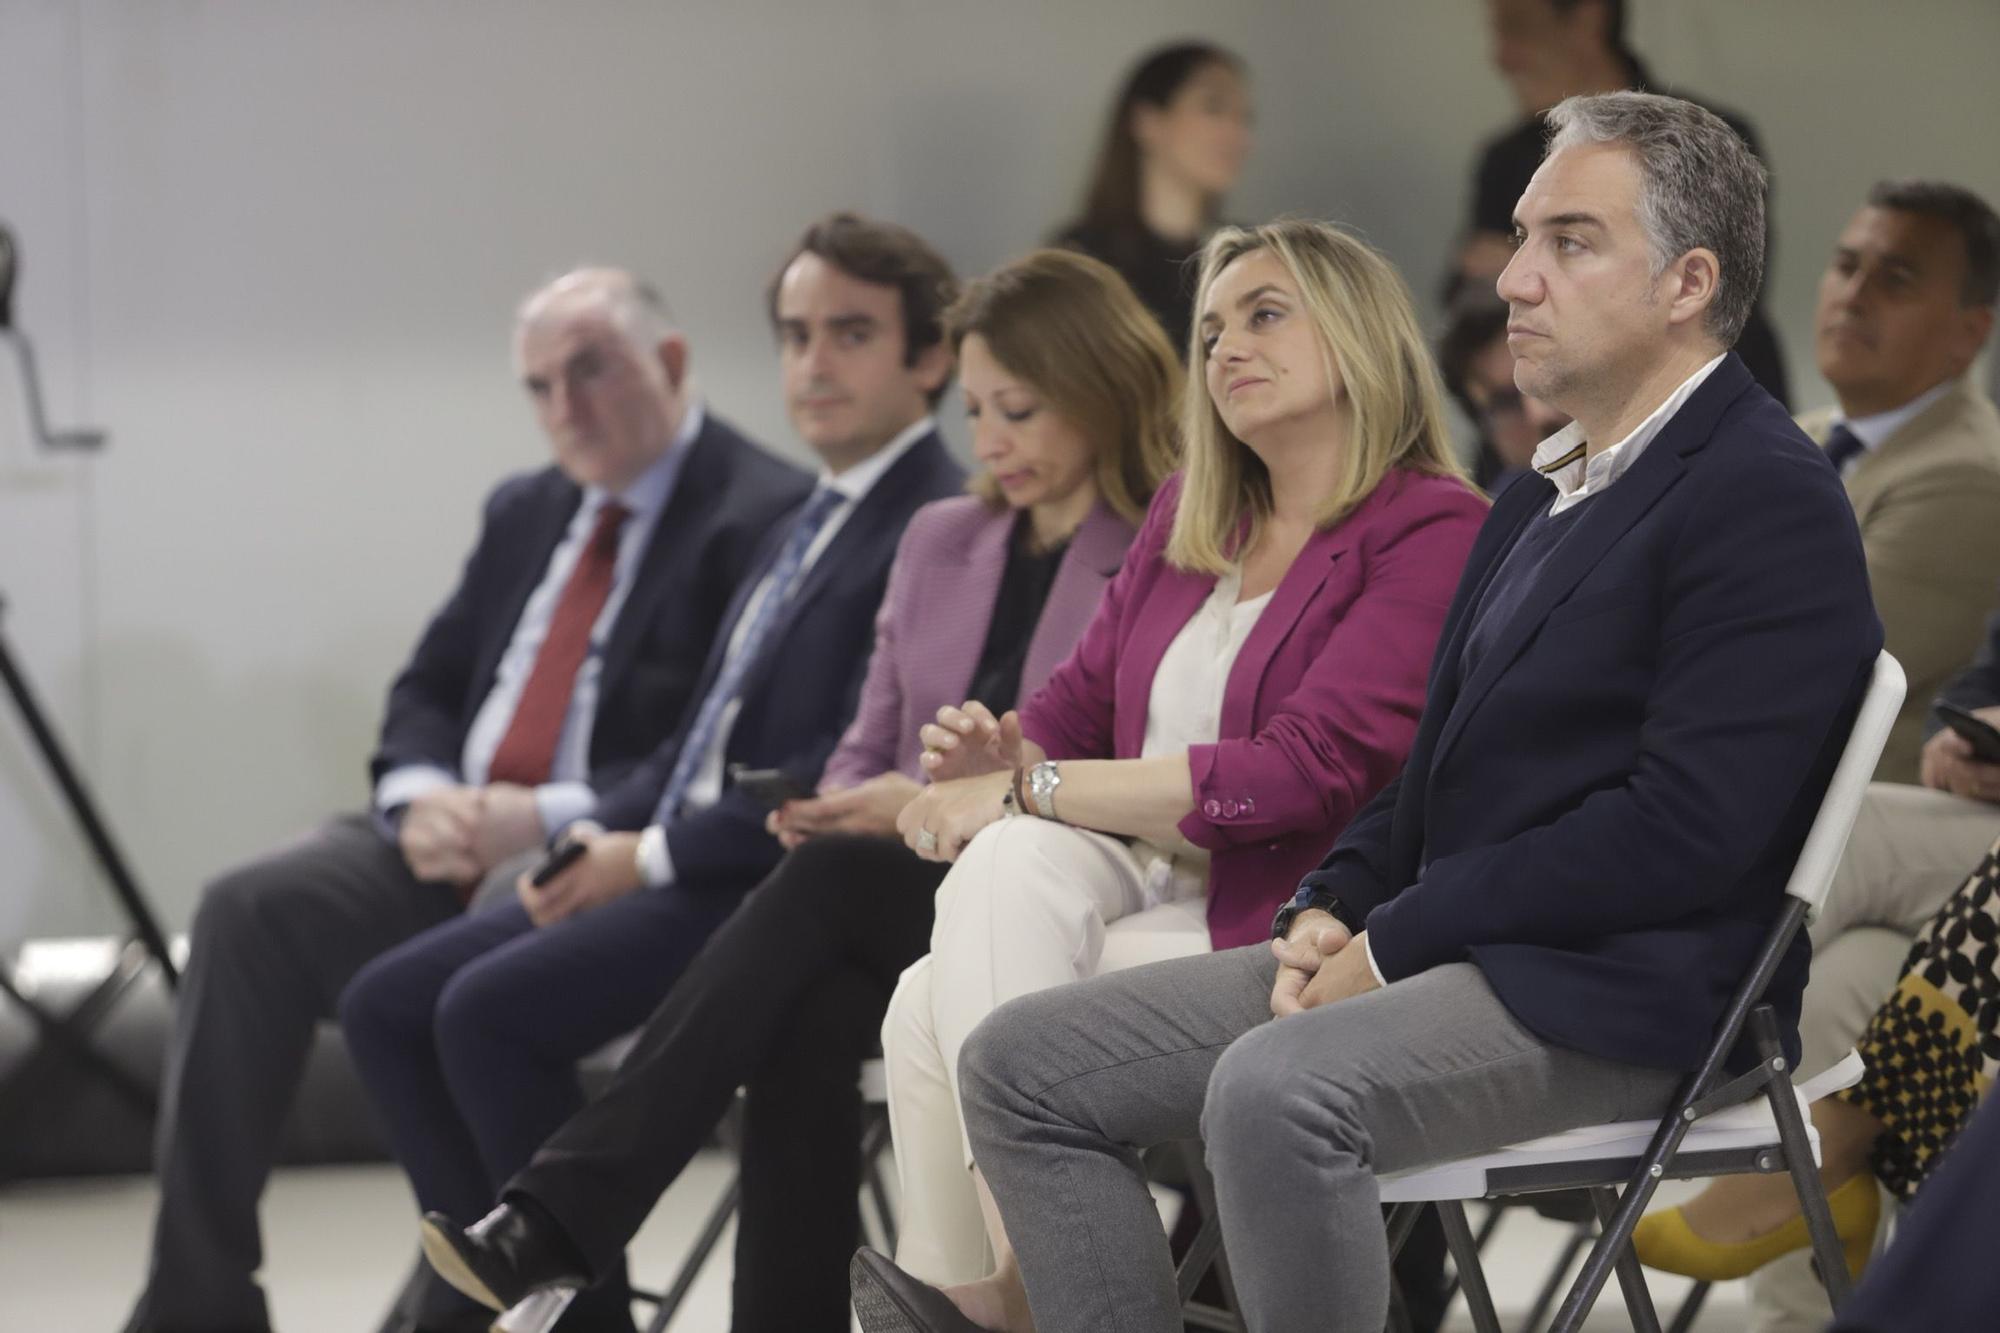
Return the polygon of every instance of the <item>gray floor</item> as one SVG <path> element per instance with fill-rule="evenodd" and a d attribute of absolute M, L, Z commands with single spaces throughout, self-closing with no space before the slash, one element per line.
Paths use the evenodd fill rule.
<path fill-rule="evenodd" d="M 279 1173 L 266 1200 L 267 1283 L 280 1333 L 368 1333 L 414 1251 L 412 1204 L 401 1179 L 391 1167 L 292 1169 Z M 19 1184 L 0 1192 L 0 1333 L 115 1333 L 127 1313 L 141 1273 L 153 1196 L 150 1180 L 126 1179 Z M 656 1210 L 631 1251 L 635 1280 L 659 1285 L 669 1277 L 724 1181 L 728 1162 L 712 1152 L 695 1164 Z M 1561 1243 L 1561 1228 L 1518 1212 L 1501 1225 L 1485 1262 L 1502 1314 L 1525 1310 Z M 703 1276 L 673 1328 L 698 1333 L 727 1329 L 727 1242 L 717 1260 Z M 1717 1290 L 1698 1327 L 1705 1333 L 1736 1333 L 1744 1327 L 1740 1285 Z M 1593 1332 L 1628 1328 L 1613 1293 L 1590 1321 Z M 1661 1277 L 1653 1287 L 1665 1310 L 1677 1303 L 1685 1283 Z M 1450 1325 L 1456 1331 L 1470 1328 L 1461 1304 Z"/>

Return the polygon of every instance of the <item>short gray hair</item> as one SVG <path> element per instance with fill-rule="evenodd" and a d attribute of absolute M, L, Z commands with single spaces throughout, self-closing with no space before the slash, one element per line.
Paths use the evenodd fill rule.
<path fill-rule="evenodd" d="M 554 307 L 588 303 L 601 309 L 635 350 L 648 355 L 666 337 L 678 331 L 675 321 L 663 298 L 652 284 L 626 270 L 592 266 L 574 268 L 539 288 L 522 302 L 516 319 L 524 326 L 546 316 Z"/>
<path fill-rule="evenodd" d="M 1762 283 L 1765 254 L 1767 171 L 1743 139 L 1719 116 L 1688 101 L 1655 94 L 1624 91 L 1567 98 L 1548 112 L 1548 155 L 1581 144 L 1623 144 L 1638 158 L 1641 182 L 1636 214 L 1652 250 L 1654 276 L 1695 247 L 1710 249 L 1718 258 L 1718 290 L 1705 316 L 1708 329 L 1725 348 L 1734 347 L 1753 309 Z"/>

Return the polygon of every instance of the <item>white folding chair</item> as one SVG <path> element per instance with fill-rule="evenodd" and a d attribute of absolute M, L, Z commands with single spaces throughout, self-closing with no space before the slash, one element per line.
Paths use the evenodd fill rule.
<path fill-rule="evenodd" d="M 1662 1119 L 1588 1127 L 1509 1146 L 1496 1152 L 1384 1176 L 1379 1180 L 1383 1202 L 1393 1205 L 1388 1224 L 1392 1251 L 1399 1248 L 1423 1206 L 1437 1206 L 1476 1333 L 1501 1333 L 1462 1201 L 1578 1189 L 1589 1191 L 1603 1230 L 1551 1326 L 1551 1333 L 1577 1333 L 1612 1272 L 1616 1271 L 1635 1330 L 1658 1333 L 1659 1321 L 1629 1239 L 1660 1180 L 1788 1170 L 1801 1202 L 1819 1268 L 1836 1311 L 1851 1287 L 1818 1172 L 1818 1141 L 1802 1109 L 1810 1100 L 1856 1081 L 1863 1070 L 1856 1054 L 1801 1089 L 1794 1089 L 1765 991 L 1792 940 L 1824 903 L 1861 802 L 1906 688 L 1905 674 L 1892 655 L 1880 653 L 1845 747 L 1787 884 L 1788 901 L 1729 1005 L 1701 1066 L 1682 1085 Z M 1726 1081 L 1722 1070 L 1747 1026 L 1760 1060 L 1752 1069 Z M 1196 1242 L 1181 1273 L 1184 1300 L 1202 1274 L 1188 1271 L 1190 1261 L 1206 1266 L 1220 1246 L 1219 1234 Z"/>

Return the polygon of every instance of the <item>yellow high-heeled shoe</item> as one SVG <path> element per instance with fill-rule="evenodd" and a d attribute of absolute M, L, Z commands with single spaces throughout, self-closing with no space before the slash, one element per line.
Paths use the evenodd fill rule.
<path fill-rule="evenodd" d="M 1639 1260 L 1648 1267 L 1713 1283 L 1745 1277 L 1787 1253 L 1810 1247 L 1810 1237 L 1802 1213 L 1763 1235 L 1744 1242 L 1728 1243 L 1705 1240 L 1693 1232 L 1679 1206 L 1648 1214 L 1638 1222 L 1631 1241 Z M 1850 1277 L 1858 1281 L 1872 1250 L 1880 1212 L 1877 1182 L 1871 1173 L 1864 1171 L 1845 1182 L 1827 1197 Z"/>

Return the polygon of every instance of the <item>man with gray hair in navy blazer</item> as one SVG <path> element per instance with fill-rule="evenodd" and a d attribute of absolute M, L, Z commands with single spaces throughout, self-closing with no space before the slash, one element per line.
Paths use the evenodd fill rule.
<path fill-rule="evenodd" d="M 806 475 L 752 444 L 702 403 L 693 383 L 689 343 L 651 287 L 623 271 L 587 268 L 556 279 L 522 304 L 515 331 L 515 366 L 553 451 L 552 465 L 504 480 L 487 499 L 480 535 L 460 577 L 392 686 L 373 766 L 373 808 L 333 818 L 301 839 L 222 874 L 205 889 L 192 926 L 192 949 L 170 1036 L 156 1149 L 161 1195 L 147 1289 L 131 1319 L 131 1331 L 265 1329 L 257 1209 L 316 1030 L 355 971 L 386 949 L 460 913 L 484 875 L 594 807 L 668 735 L 690 702 L 712 641 L 769 528 L 809 490 Z M 413 1310 L 390 1327 L 436 1322 Z"/>
<path fill-rule="evenodd" d="M 967 1309 L 1020 1311 L 1004 1325 L 1055 1333 L 1182 1328 L 1172 1263 L 1134 1148 L 1203 1136 L 1244 1315 L 1253 1330 L 1381 1330 L 1390 1304 L 1390 1268 L 1375 1178 L 1591 1123 L 1655 1114 L 1703 1053 L 1726 1004 L 1782 908 L 1786 877 L 1823 794 L 1882 642 L 1854 519 L 1832 467 L 1730 350 L 1756 298 L 1763 258 L 1765 173 L 1740 139 L 1714 114 L 1670 97 L 1616 93 L 1568 100 L 1550 112 L 1551 150 L 1514 211 L 1517 249 L 1501 278 L 1519 387 L 1574 417 L 1496 499 L 1447 616 L 1408 768 L 1357 817 L 1274 923 L 1273 942 L 1141 968 L 1015 1000 L 976 1030 L 960 1061 L 966 1126 L 1014 1250 L 985 1289 L 930 1290 L 866 1250 L 853 1265 L 858 1308 L 867 1330 L 971 1330 Z M 1809 949 L 1801 936 L 1770 988 L 1790 1053 Z"/>

